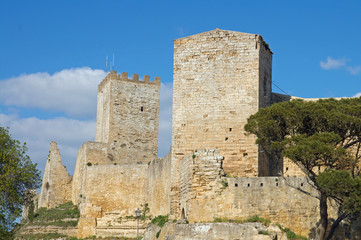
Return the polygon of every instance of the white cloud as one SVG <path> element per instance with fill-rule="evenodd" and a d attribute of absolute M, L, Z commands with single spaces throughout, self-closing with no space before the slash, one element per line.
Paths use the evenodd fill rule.
<path fill-rule="evenodd" d="M 66 118 L 59 118 L 43 120 L 35 117 L 21 119 L 14 115 L 5 115 L 0 113 L 0 125 L 10 127 L 10 132 L 13 138 L 22 142 L 26 142 L 28 147 L 28 154 L 34 163 L 38 163 L 39 170 L 44 171 L 46 160 L 49 150 L 51 141 L 57 141 L 59 149 L 62 156 L 63 163 L 68 167 L 70 175 L 72 174 L 75 164 L 78 150 L 84 142 L 94 140 L 95 136 L 95 121 L 83 121 Z"/>
<path fill-rule="evenodd" d="M 172 117 L 172 91 L 173 87 L 172 83 L 164 83 L 166 84 L 161 83 L 160 94 L 160 107 L 159 124 L 159 128 L 158 151 L 158 156 L 163 157 L 169 152 L 171 144 L 171 139 Z"/>
<path fill-rule="evenodd" d="M 330 57 L 328 57 L 326 62 L 320 61 L 320 67 L 326 70 L 334 69 L 338 69 L 346 64 L 346 60 L 344 58 L 342 59 L 334 59 Z"/>
<path fill-rule="evenodd" d="M 347 70 L 353 75 L 357 75 L 361 70 L 361 66 L 357 66 L 355 67 L 347 67 Z"/>
<path fill-rule="evenodd" d="M 361 97 L 361 92 L 358 93 L 353 96 L 354 97 Z"/>
<path fill-rule="evenodd" d="M 37 108 L 48 111 L 60 111 L 71 117 L 95 117 L 96 109 L 96 98 L 97 86 L 105 76 L 107 74 L 102 70 L 94 70 L 87 67 L 82 68 L 66 69 L 52 75 L 45 73 L 24 74 L 16 77 L 0 81 L 0 102 L 5 105 L 9 106 L 28 107 Z"/>

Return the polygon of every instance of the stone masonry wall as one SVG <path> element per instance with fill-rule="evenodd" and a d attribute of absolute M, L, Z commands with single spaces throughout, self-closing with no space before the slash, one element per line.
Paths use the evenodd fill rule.
<path fill-rule="evenodd" d="M 313 231 L 319 216 L 317 193 L 307 182 L 306 178 L 302 177 L 289 177 L 285 178 L 279 177 L 225 177 L 222 168 L 222 157 L 217 150 L 199 150 L 195 153 L 185 157 L 180 164 L 180 205 L 185 218 L 192 222 L 207 222 L 212 221 L 216 218 L 237 219 L 245 219 L 251 216 L 256 215 L 269 219 L 275 223 L 279 223 L 297 233 L 307 236 Z M 330 207 L 330 215 L 334 214 L 335 210 Z M 310 193 L 311 195 L 305 194 L 304 192 Z"/>
<path fill-rule="evenodd" d="M 40 209 L 41 207 L 52 208 L 56 207 L 71 200 L 71 193 L 72 177 L 68 173 L 65 167 L 62 163 L 62 161 L 58 147 L 56 142 L 52 141 L 50 144 L 50 149 L 48 157 L 46 161 L 46 165 L 44 173 L 40 196 L 38 206 Z"/>
<path fill-rule="evenodd" d="M 165 157 L 160 159 L 156 159 L 150 162 L 147 172 L 147 179 L 148 183 L 147 192 L 147 201 L 146 201 L 149 205 L 150 210 L 149 214 L 153 216 L 164 215 L 168 215 L 170 207 L 170 196 L 169 196 L 171 184 L 170 180 L 171 178 L 171 155 L 169 152 Z"/>
<path fill-rule="evenodd" d="M 127 73 L 118 74 L 112 70 L 105 79 L 99 84 L 98 89 L 97 131 L 96 136 L 97 141 L 108 143 L 108 152 L 109 158 L 119 164 L 142 163 L 146 163 L 157 157 L 158 145 L 159 94 L 160 88 L 160 78 L 156 77 L 151 83 L 148 76 L 144 76 L 143 82 L 139 80 L 139 75 L 133 73 L 133 78 L 129 79 Z"/>
<path fill-rule="evenodd" d="M 265 44 L 259 35 L 228 31 L 216 29 L 216 30 L 174 40 L 174 65 L 173 98 L 172 145 L 172 174 L 173 178 L 171 198 L 172 204 L 171 208 L 175 216 L 179 216 L 179 203 L 176 202 L 178 189 L 178 166 L 180 159 L 197 149 L 206 148 L 217 148 L 225 158 L 223 167 L 226 173 L 233 176 L 258 176 L 258 149 L 255 144 L 255 136 L 246 136 L 243 128 L 249 116 L 257 112 L 260 106 L 266 105 L 270 101 L 271 61 L 271 53 L 268 48 L 268 57 L 265 51 L 259 53 Z M 260 103 L 261 86 L 260 71 L 266 80 L 266 97 L 262 96 L 262 103 Z M 263 63 L 266 67 L 260 67 Z"/>
<path fill-rule="evenodd" d="M 82 237 L 96 235 L 97 228 L 113 227 L 113 233 L 122 236 L 124 228 L 119 222 L 120 218 L 125 218 L 128 216 L 135 218 L 135 210 L 144 206 L 146 202 L 147 177 L 147 164 L 111 165 L 87 165 L 85 170 L 83 188 L 79 205 L 81 216 L 78 225 L 79 232 L 77 236 Z M 134 235 L 136 230 L 136 226 L 133 219 L 130 226 Z M 108 226 L 107 222 L 113 223 Z M 119 225 L 114 225 L 117 221 Z"/>
<path fill-rule="evenodd" d="M 72 201 L 74 204 L 78 204 L 81 197 L 80 196 L 85 194 L 86 189 L 85 189 L 86 171 L 88 164 L 96 165 L 97 164 L 109 164 L 110 161 L 107 156 L 107 144 L 98 142 L 85 142 L 81 147 L 78 152 L 76 164 L 74 171 L 74 174 L 72 184 Z"/>
<path fill-rule="evenodd" d="M 219 150 L 207 149 L 208 150 L 201 149 L 183 158 L 180 163 L 180 199 L 181 219 L 188 218 L 188 214 L 192 215 L 194 210 L 190 204 L 190 200 L 201 197 L 206 198 L 210 198 L 221 193 L 223 185 L 222 184 L 222 177 L 225 178 L 222 166 L 223 157 L 219 155 Z"/>

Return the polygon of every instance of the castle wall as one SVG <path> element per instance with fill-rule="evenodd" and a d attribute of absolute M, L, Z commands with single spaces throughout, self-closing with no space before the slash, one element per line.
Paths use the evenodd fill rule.
<path fill-rule="evenodd" d="M 62 161 L 58 147 L 56 142 L 52 141 L 50 144 L 50 149 L 45 168 L 41 190 L 41 194 L 40 192 L 38 207 L 54 208 L 71 200 L 71 193 L 72 177 L 68 173 L 65 167 L 62 163 Z"/>
<path fill-rule="evenodd" d="M 214 196 L 221 194 L 223 189 L 222 178 L 225 179 L 222 167 L 223 157 L 219 155 L 220 150 L 206 149 L 201 149 L 183 158 L 180 163 L 180 204 L 181 218 L 184 219 L 186 218 L 195 221 L 204 217 L 205 216 L 193 216 L 194 208 L 189 200 L 197 198 L 214 198 Z M 192 216 L 197 219 L 192 219 Z"/>
<path fill-rule="evenodd" d="M 107 144 L 98 142 L 85 142 L 81 147 L 78 152 L 76 164 L 74 171 L 74 174 L 72 184 L 72 201 L 74 204 L 78 204 L 80 199 L 80 195 L 85 195 L 86 190 L 85 188 L 86 174 L 87 164 L 93 164 L 91 165 L 100 164 L 110 164 L 110 161 L 107 156 Z"/>
<path fill-rule="evenodd" d="M 185 217 L 191 222 L 207 222 L 212 221 L 216 218 L 237 219 L 245 219 L 255 215 L 269 219 L 274 223 L 279 223 L 297 233 L 306 236 L 313 231 L 319 216 L 318 200 L 314 196 L 317 196 L 317 192 L 308 184 L 306 178 L 302 177 L 289 177 L 285 178 L 279 177 L 240 177 L 236 178 L 232 177 L 225 177 L 222 168 L 222 158 L 217 150 L 207 149 L 209 150 L 199 150 L 195 153 L 185 157 L 180 164 L 180 200 L 182 212 L 184 208 Z M 334 209 L 330 208 L 330 214 L 334 214 Z M 312 196 L 304 193 L 301 191 L 310 192 Z"/>
<path fill-rule="evenodd" d="M 169 192 L 170 194 L 171 181 L 170 183 L 171 175 L 171 155 L 169 152 L 164 158 L 152 160 L 149 164 L 147 175 L 148 186 L 147 189 L 147 203 L 149 204 L 150 212 L 149 214 L 153 216 L 164 215 L 168 215 L 170 207 L 170 197 Z"/>
<path fill-rule="evenodd" d="M 146 163 L 157 157 L 158 145 L 159 102 L 160 78 L 156 77 L 151 83 L 148 76 L 144 76 L 144 81 L 139 81 L 139 75 L 134 74 L 130 80 L 127 73 L 118 74 L 113 70 L 100 84 L 98 88 L 98 98 L 97 137 L 97 141 L 108 143 L 108 154 L 110 159 L 119 164 Z"/>
<path fill-rule="evenodd" d="M 134 225 L 135 211 L 138 208 L 142 209 L 146 202 L 147 176 L 147 164 L 111 165 L 97 165 L 95 164 L 90 166 L 86 165 L 84 177 L 84 183 L 83 188 L 79 202 L 79 207 L 81 216 L 78 225 L 78 236 L 81 237 L 95 235 L 98 227 L 102 229 L 107 227 L 112 228 L 116 232 L 121 235 L 124 229 L 119 220 L 128 216 L 134 219 L 131 225 L 135 229 L 131 229 L 134 234 L 136 229 L 136 225 Z M 107 222 L 118 222 L 118 225 L 107 226 Z"/>

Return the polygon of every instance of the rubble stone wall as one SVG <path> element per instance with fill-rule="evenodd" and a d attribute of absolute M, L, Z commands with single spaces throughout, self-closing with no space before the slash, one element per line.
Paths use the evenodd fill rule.
<path fill-rule="evenodd" d="M 71 200 L 72 182 L 72 177 L 68 173 L 65 167 L 62 163 L 62 161 L 58 147 L 56 142 L 52 141 L 50 144 L 50 149 L 48 157 L 46 161 L 46 165 L 44 173 L 40 196 L 39 195 L 39 200 L 38 207 L 54 208 Z"/>

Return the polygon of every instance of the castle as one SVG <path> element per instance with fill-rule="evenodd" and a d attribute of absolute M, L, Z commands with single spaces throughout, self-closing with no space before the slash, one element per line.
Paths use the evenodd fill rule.
<path fill-rule="evenodd" d="M 77 228 L 77 236 L 134 236 L 136 232 L 135 210 L 139 208 L 147 211 L 142 214 L 152 216 L 169 215 L 171 219 L 186 219 L 190 222 L 206 222 L 218 218 L 246 218 L 253 215 L 258 215 L 280 223 L 298 233 L 307 236 L 318 221 L 318 200 L 298 190 L 314 191 L 297 169 L 291 162 L 269 162 L 255 143 L 255 136 L 245 135 L 244 126 L 249 116 L 275 102 L 291 100 L 290 96 L 272 93 L 272 51 L 260 35 L 215 29 L 210 31 L 174 40 L 174 69 L 173 92 L 172 135 L 171 151 L 163 158 L 157 159 L 158 140 L 160 77 L 152 80 L 146 75 L 141 81 L 135 73 L 130 79 L 128 74 L 111 71 L 98 86 L 96 141 L 84 143 L 79 150 L 73 177 L 69 175 L 61 162 L 60 154 L 55 142 L 51 143 L 50 153 L 47 162 L 38 206 L 51 208 L 70 201 L 79 206 L 81 215 Z M 145 219 L 140 227 L 143 232 L 150 220 Z M 280 177 L 287 170 L 289 177 Z"/>

